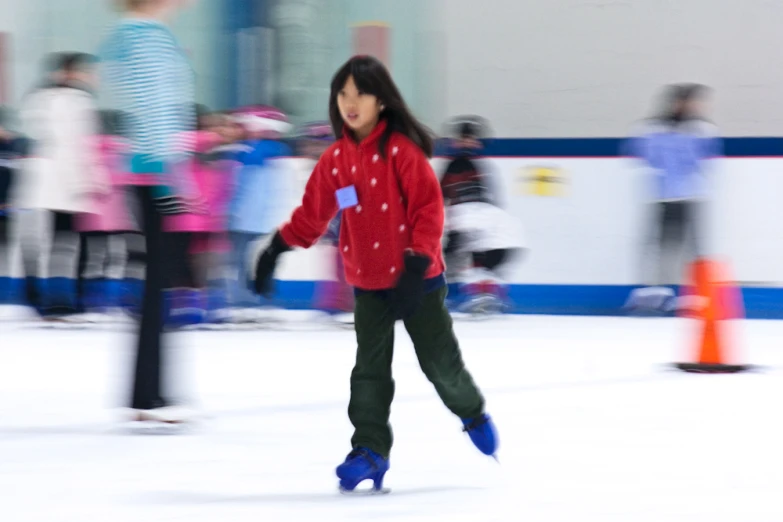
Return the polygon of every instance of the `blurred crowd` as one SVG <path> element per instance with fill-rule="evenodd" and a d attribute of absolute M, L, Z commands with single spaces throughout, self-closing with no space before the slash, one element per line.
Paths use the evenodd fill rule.
<path fill-rule="evenodd" d="M 98 87 L 95 58 L 87 54 L 65 53 L 51 57 L 45 79 L 27 94 L 13 123 L 10 111 L 3 112 L 0 131 L 0 277 L 12 275 L 20 264 L 22 288 L 5 285 L 0 304 L 22 300 L 47 321 L 95 321 L 97 316 L 138 316 L 145 265 L 144 239 L 140 237 L 133 198 L 126 197 L 127 186 L 140 183 L 125 169 L 128 144 L 119 131 L 122 113 L 98 110 L 93 94 Z M 186 213 L 165 216 L 164 227 L 167 233 L 167 323 L 172 327 L 214 322 L 255 321 L 264 302 L 247 288 L 248 260 L 253 243 L 261 240 L 289 216 L 298 188 L 332 138 L 329 124 L 313 123 L 294 128 L 282 112 L 272 107 L 253 106 L 220 113 L 198 105 L 196 128 L 174 139 L 187 160 L 178 163 L 176 176 L 196 194 Z M 350 293 L 338 287 L 318 290 L 319 308 L 334 314 L 351 310 Z M 324 241 L 335 241 L 340 218 Z"/>
<path fill-rule="evenodd" d="M 139 182 L 125 169 L 128 144 L 119 131 L 122 113 L 98 109 L 94 94 L 98 87 L 96 58 L 81 53 L 61 53 L 49 59 L 44 79 L 26 95 L 14 118 L 7 108 L 0 115 L 0 276 L 17 283 L 0 286 L 0 304 L 22 301 L 46 321 L 90 321 L 108 317 L 135 317 L 139 313 L 145 266 L 144 242 L 126 188 Z M 253 323 L 264 320 L 265 309 L 274 305 L 248 290 L 249 259 L 258 244 L 288 218 L 315 163 L 334 138 L 328 121 L 293 126 L 284 112 L 269 106 L 251 106 L 220 113 L 197 105 L 197 127 L 174 138 L 186 159 L 177 166 L 176 177 L 195 195 L 187 213 L 165 216 L 167 243 L 166 323 L 172 328 L 203 324 Z M 685 245 L 693 256 L 704 255 L 700 202 L 708 196 L 705 162 L 721 154 L 716 132 L 703 116 L 706 87 L 682 84 L 668 89 L 661 112 L 643 122 L 625 152 L 656 172 L 655 216 L 645 236 L 647 243 L 642 274 L 646 284 L 629 297 L 628 307 L 633 310 L 671 311 L 678 268 L 664 255 Z M 517 260 L 526 247 L 521 226 L 505 209 L 502 177 L 481 157 L 483 139 L 489 135 L 489 124 L 477 116 L 461 116 L 448 122 L 441 154 L 448 158 L 441 175 L 447 222 L 444 246 L 451 282 L 458 282 L 449 299 L 455 309 L 475 313 L 499 313 L 509 306 L 503 270 Z M 343 278 L 341 259 L 336 248 L 340 226 L 339 214 L 322 240 L 332 254 L 333 277 L 317 285 L 312 307 L 325 312 L 325 317 L 350 323 L 353 295 Z"/>

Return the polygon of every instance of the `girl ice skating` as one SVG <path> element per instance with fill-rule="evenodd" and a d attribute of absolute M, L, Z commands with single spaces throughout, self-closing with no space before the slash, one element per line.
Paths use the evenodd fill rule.
<path fill-rule="evenodd" d="M 348 283 L 356 288 L 355 327 L 358 343 L 356 362 L 351 378 L 351 395 L 348 413 L 355 430 L 351 442 L 352 450 L 336 470 L 342 491 L 351 492 L 364 480 L 373 480 L 374 491 L 380 491 L 388 468 L 393 435 L 388 421 L 395 386 L 391 374 L 395 321 L 402 319 L 412 340 L 422 369 L 447 407 L 461 420 L 465 430 L 479 450 L 488 455 L 496 453 L 497 441 L 494 425 L 484 410 L 484 399 L 465 367 L 445 303 L 446 291 L 441 243 L 444 226 L 444 204 L 438 179 L 427 161 L 432 152 L 432 137 L 410 113 L 386 68 L 373 57 L 358 56 L 345 63 L 332 79 L 329 110 L 336 142 L 325 151 L 309 179 L 302 202 L 286 223 L 275 234 L 256 262 L 255 285 L 257 292 L 268 295 L 279 256 L 294 247 L 309 248 L 324 234 L 330 221 L 342 209 L 342 223 L 339 243 Z"/>

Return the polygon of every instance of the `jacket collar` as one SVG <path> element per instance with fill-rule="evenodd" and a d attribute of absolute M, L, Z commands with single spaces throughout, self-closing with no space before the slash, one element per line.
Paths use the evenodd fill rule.
<path fill-rule="evenodd" d="M 350 144 L 351 148 L 359 150 L 366 150 L 374 147 L 377 148 L 379 142 L 387 126 L 387 120 L 381 118 L 378 123 L 370 134 L 365 139 L 360 142 L 357 142 L 354 137 L 353 132 L 345 125 L 343 129 L 343 135 L 346 142 Z"/>

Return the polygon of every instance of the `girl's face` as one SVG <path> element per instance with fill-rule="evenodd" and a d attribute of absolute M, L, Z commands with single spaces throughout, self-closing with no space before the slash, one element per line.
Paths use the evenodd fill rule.
<path fill-rule="evenodd" d="M 357 138 L 362 139 L 369 135 L 378 122 L 381 110 L 381 103 L 376 96 L 362 92 L 357 87 L 352 76 L 349 76 L 345 84 L 342 89 L 338 94 L 337 99 L 338 108 L 341 116 L 346 125 L 355 133 Z"/>

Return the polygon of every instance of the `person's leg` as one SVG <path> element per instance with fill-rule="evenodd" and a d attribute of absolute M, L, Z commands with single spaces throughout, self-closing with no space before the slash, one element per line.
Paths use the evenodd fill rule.
<path fill-rule="evenodd" d="M 24 299 L 27 305 L 33 308 L 40 314 L 44 313 L 45 301 L 45 276 L 44 263 L 42 262 L 44 250 L 43 245 L 51 242 L 51 213 L 47 211 L 35 210 L 37 211 L 19 212 L 14 215 L 15 221 L 15 228 L 18 232 L 24 276 Z"/>
<path fill-rule="evenodd" d="M 128 257 L 126 243 L 122 233 L 118 232 L 110 232 L 105 235 L 106 254 L 104 268 L 105 286 L 105 305 L 110 311 L 115 312 L 121 308 L 122 304 L 121 298 L 123 290 L 123 278 L 127 269 L 127 259 Z"/>
<path fill-rule="evenodd" d="M 446 407 L 461 419 L 473 419 L 482 415 L 484 408 L 484 399 L 464 364 L 458 342 L 453 330 L 453 323 L 445 304 L 447 288 L 443 287 L 426 295 L 419 310 L 411 317 L 404 321 L 405 327 L 411 337 L 421 369 L 433 385 Z"/>
<path fill-rule="evenodd" d="M 47 281 L 46 314 L 52 316 L 59 317 L 76 314 L 76 302 L 80 239 L 79 235 L 74 231 L 74 215 L 70 213 L 53 212 L 54 228 Z"/>
<path fill-rule="evenodd" d="M 82 289 L 82 301 L 86 310 L 92 312 L 103 312 L 108 306 L 105 267 L 108 256 L 108 235 L 100 232 L 82 233 L 82 244 L 85 251 L 84 260 L 81 264 L 80 276 Z"/>
<path fill-rule="evenodd" d="M 122 308 L 133 317 L 140 316 L 141 303 L 143 299 L 143 290 L 145 278 L 146 266 L 146 248 L 144 235 L 138 232 L 125 232 L 123 236 L 126 251 L 127 259 L 122 277 L 120 300 Z"/>
<path fill-rule="evenodd" d="M 421 367 L 426 376 L 434 386 L 445 406 L 461 420 L 472 442 L 483 454 L 492 456 L 496 454 L 498 443 L 496 429 L 490 417 L 484 412 L 485 400 L 465 366 L 453 328 L 452 320 L 445 306 L 447 287 L 443 287 L 426 295 L 419 310 L 411 317 L 404 321 L 406 329 L 411 337 Z"/>
<path fill-rule="evenodd" d="M 166 246 L 169 278 L 165 295 L 165 321 L 167 326 L 177 328 L 199 324 L 203 321 L 204 313 L 201 290 L 197 288 L 197 283 L 194 268 L 193 254 L 191 250 L 194 234 L 189 232 L 176 232 L 167 234 Z"/>
<path fill-rule="evenodd" d="M 361 294 L 356 298 L 355 313 L 355 327 L 358 345 L 355 364 L 351 376 L 351 395 L 348 413 L 355 430 L 351 442 L 353 448 L 365 448 L 371 450 L 388 459 L 393 440 L 392 430 L 389 424 L 390 407 L 394 395 L 395 385 L 392 376 L 392 363 L 394 347 L 394 326 L 397 319 L 388 299 L 379 293 L 369 292 Z"/>
<path fill-rule="evenodd" d="M 652 213 L 643 244 L 641 260 L 643 287 L 634 290 L 626 303 L 625 308 L 632 311 L 645 314 L 658 314 L 665 311 L 674 296 L 673 290 L 665 286 L 669 278 L 669 271 L 673 234 L 676 234 L 676 205 L 671 202 L 658 202 L 651 206 Z"/>
<path fill-rule="evenodd" d="M 146 410 L 164 407 L 168 404 L 162 393 L 161 359 L 164 320 L 163 313 L 163 292 L 166 281 L 166 271 L 165 267 L 166 255 L 165 240 L 162 227 L 162 218 L 155 205 L 151 190 L 147 187 L 140 187 L 138 191 L 143 230 L 146 246 L 146 271 L 142 304 L 140 327 L 136 345 L 136 356 L 131 403 L 133 409 Z"/>
<path fill-rule="evenodd" d="M 12 281 L 10 249 L 10 229 L 9 216 L 5 213 L 5 209 L 0 206 L 0 305 L 10 304 L 12 300 Z"/>
<path fill-rule="evenodd" d="M 683 202 L 666 202 L 664 206 L 662 216 L 660 247 L 661 253 L 659 279 L 662 285 L 673 285 L 679 282 L 679 259 L 683 249 L 686 229 L 686 209 Z"/>
<path fill-rule="evenodd" d="M 355 327 L 358 345 L 355 365 L 351 375 L 351 396 L 348 410 L 349 418 L 354 427 L 354 433 L 351 439 L 352 449 L 343 463 L 337 467 L 336 473 L 340 481 L 340 488 L 345 491 L 353 491 L 359 483 L 368 479 L 373 480 L 375 490 L 381 490 L 384 477 L 389 468 L 389 455 L 393 440 L 392 430 L 389 424 L 390 410 L 395 388 L 392 376 L 392 364 L 396 315 L 390 304 L 388 292 L 367 292 L 356 297 L 355 318 Z"/>

